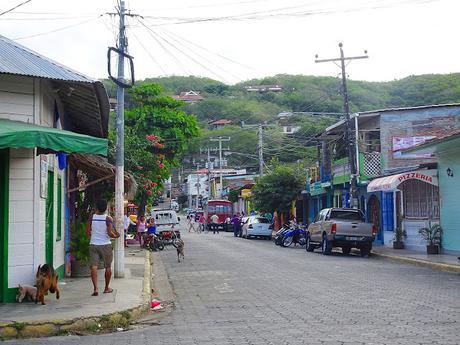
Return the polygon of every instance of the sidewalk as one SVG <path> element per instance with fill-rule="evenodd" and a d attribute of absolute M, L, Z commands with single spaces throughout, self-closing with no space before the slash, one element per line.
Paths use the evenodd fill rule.
<path fill-rule="evenodd" d="M 414 264 L 420 266 L 428 267 L 445 271 L 455 273 L 460 273 L 460 260 L 458 260 L 458 255 L 448 254 L 427 255 L 425 252 L 413 251 L 404 249 L 398 250 L 388 247 L 380 246 L 378 247 L 373 247 L 372 251 L 372 255 L 398 262 Z"/>
<path fill-rule="evenodd" d="M 111 286 L 114 291 L 109 294 L 103 294 L 104 280 L 104 270 L 98 270 L 99 296 L 91 297 L 92 289 L 91 277 L 81 278 L 67 278 L 59 282 L 61 293 L 61 299 L 57 301 L 54 294 L 49 294 L 45 297 L 46 305 L 35 304 L 31 302 L 0 304 L 0 338 L 29 337 L 36 337 L 63 334 L 70 332 L 98 331 L 104 329 L 114 329 L 128 326 L 129 322 L 142 316 L 145 311 L 149 310 L 151 274 L 151 257 L 150 252 L 139 249 L 137 245 L 125 250 L 125 278 L 111 279 Z"/>

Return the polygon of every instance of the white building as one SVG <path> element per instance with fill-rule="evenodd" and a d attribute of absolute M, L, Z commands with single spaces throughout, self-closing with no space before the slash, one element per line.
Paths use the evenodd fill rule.
<path fill-rule="evenodd" d="M 37 267 L 46 263 L 53 265 L 60 278 L 64 277 L 66 251 L 69 245 L 69 229 L 66 218 L 67 168 L 59 169 L 56 152 L 106 154 L 109 105 L 105 89 L 102 84 L 42 56 L 0 35 L 0 228 L 0 302 L 14 301 L 18 284 L 33 285 Z M 59 129 L 58 118 L 64 130 Z"/>
<path fill-rule="evenodd" d="M 197 197 L 203 199 L 208 199 L 210 194 L 209 191 L 208 175 L 207 172 L 197 174 L 189 174 L 186 179 L 186 193 L 188 197 L 189 203 L 189 207 L 196 208 L 197 202 L 196 204 Z"/>

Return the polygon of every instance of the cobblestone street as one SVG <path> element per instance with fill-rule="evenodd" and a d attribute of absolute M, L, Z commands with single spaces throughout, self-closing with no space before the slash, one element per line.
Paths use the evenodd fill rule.
<path fill-rule="evenodd" d="M 121 333 L 86 337 L 69 336 L 34 340 L 25 340 L 21 343 L 36 344 L 234 344 L 438 344 L 460 344 L 460 276 L 410 265 L 392 263 L 380 259 L 341 255 L 323 256 L 318 253 L 306 253 L 304 248 L 281 248 L 266 240 L 247 240 L 233 237 L 230 233 L 189 234 L 182 232 L 185 243 L 185 261 L 178 263 L 174 248 L 169 247 L 160 254 L 176 296 L 174 311 L 161 320 L 161 325 Z"/>

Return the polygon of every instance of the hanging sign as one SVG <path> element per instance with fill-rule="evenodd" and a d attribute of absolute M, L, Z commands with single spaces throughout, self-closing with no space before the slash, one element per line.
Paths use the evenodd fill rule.
<path fill-rule="evenodd" d="M 48 159 L 47 155 L 40 155 L 40 197 L 43 198 L 47 198 L 48 182 Z"/>

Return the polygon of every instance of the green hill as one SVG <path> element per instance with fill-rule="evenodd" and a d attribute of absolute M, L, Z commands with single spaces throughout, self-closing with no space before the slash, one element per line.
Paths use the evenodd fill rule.
<path fill-rule="evenodd" d="M 209 137 L 220 135 L 232 136 L 231 150 L 256 154 L 257 140 L 255 129 L 239 128 L 242 120 L 245 124 L 278 123 L 277 115 L 281 112 L 320 112 L 341 113 L 343 109 L 343 98 L 341 94 L 341 82 L 340 78 L 296 75 L 277 75 L 270 77 L 250 80 L 231 86 L 212 79 L 191 76 L 181 77 L 149 78 L 138 83 L 155 82 L 162 86 L 166 94 L 176 95 L 183 91 L 199 91 L 205 100 L 194 104 L 184 104 L 184 109 L 190 114 L 194 114 L 201 123 L 203 129 L 201 137 L 191 146 L 190 153 L 198 153 L 200 147 L 209 146 Z M 403 107 L 460 102 L 460 73 L 442 75 L 438 74 L 413 76 L 388 82 L 373 82 L 349 80 L 348 85 L 351 112 L 397 107 Z M 311 140 L 312 136 L 337 120 L 336 117 L 299 116 L 290 117 L 287 122 L 302 128 L 294 135 L 287 136 L 281 134 L 279 129 L 270 128 L 265 132 L 266 158 L 275 157 L 282 161 L 290 162 L 307 159 L 309 162 L 315 158 L 314 147 L 305 148 L 315 144 Z M 279 92 L 247 92 L 245 86 L 265 85 L 278 84 L 284 89 Z M 216 130 L 209 130 L 207 124 L 209 120 L 226 119 L 232 120 L 235 125 Z M 239 165 L 247 164 L 247 159 L 232 156 L 229 163 Z M 116 91 L 110 82 L 104 81 L 111 97 L 115 97 Z M 126 106 L 130 105 L 129 94 Z"/>

